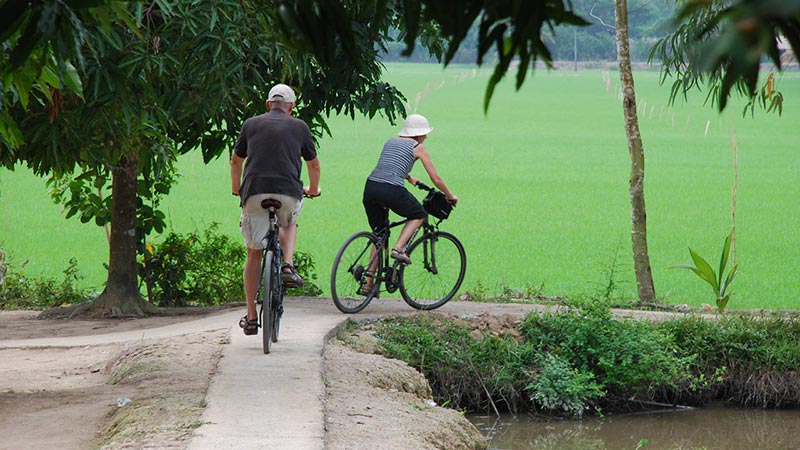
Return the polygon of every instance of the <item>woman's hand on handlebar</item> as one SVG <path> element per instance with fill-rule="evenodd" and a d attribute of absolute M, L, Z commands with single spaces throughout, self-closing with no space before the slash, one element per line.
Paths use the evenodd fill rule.
<path fill-rule="evenodd" d="M 303 191 L 304 189 L 304 196 L 308 198 L 313 198 L 317 197 L 321 195 L 321 188 L 317 187 L 316 192 L 311 191 L 310 186 L 304 186 Z"/>
<path fill-rule="evenodd" d="M 446 197 L 446 198 L 448 202 L 449 203 L 453 206 L 455 207 L 456 206 L 458 201 L 458 197 L 454 195 L 450 195 L 452 196 Z"/>

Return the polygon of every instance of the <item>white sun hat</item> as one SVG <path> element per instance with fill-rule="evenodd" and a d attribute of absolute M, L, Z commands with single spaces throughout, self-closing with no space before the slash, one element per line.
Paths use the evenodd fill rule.
<path fill-rule="evenodd" d="M 276 84 L 269 92 L 268 101 L 281 101 L 287 103 L 295 103 L 296 97 L 294 92 L 291 87 L 290 87 L 285 84 Z"/>
<path fill-rule="evenodd" d="M 406 119 L 403 126 L 398 135 L 402 137 L 413 137 L 426 135 L 433 131 L 429 124 L 428 120 L 424 116 L 417 114 L 411 114 Z"/>

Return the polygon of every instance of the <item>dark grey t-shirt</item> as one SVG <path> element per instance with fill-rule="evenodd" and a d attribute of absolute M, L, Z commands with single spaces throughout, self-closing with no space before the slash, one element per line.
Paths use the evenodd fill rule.
<path fill-rule="evenodd" d="M 234 149 L 236 155 L 242 158 L 246 158 L 240 195 L 242 205 L 250 195 L 262 193 L 272 193 L 290 195 L 300 199 L 303 194 L 303 185 L 300 177 L 302 172 L 302 159 L 306 161 L 313 160 L 317 155 L 312 136 L 306 123 L 299 119 L 290 116 L 278 109 L 274 109 L 267 113 L 247 119 L 244 123 Z"/>

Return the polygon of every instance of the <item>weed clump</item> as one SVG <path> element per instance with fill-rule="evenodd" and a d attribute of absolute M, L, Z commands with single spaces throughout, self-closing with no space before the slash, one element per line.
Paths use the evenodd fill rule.
<path fill-rule="evenodd" d="M 81 277 L 77 268 L 77 262 L 76 258 L 71 258 L 67 267 L 63 272 L 65 277 L 61 281 L 46 277 L 31 277 L 26 274 L 25 267 L 28 261 L 24 260 L 20 264 L 16 264 L 14 260 L 0 251 L 0 309 L 13 310 L 17 309 L 38 310 L 69 304 L 76 304 L 85 302 L 91 299 L 91 290 L 79 288 L 77 284 Z"/>

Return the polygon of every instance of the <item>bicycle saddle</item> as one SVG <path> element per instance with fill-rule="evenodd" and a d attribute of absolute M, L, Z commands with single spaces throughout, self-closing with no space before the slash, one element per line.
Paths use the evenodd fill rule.
<path fill-rule="evenodd" d="M 281 201 L 280 201 L 276 199 L 269 198 L 262 200 L 260 204 L 262 208 L 267 209 L 274 208 L 275 210 L 280 209 L 282 205 Z"/>

